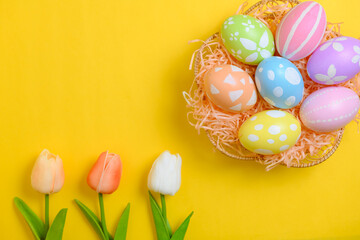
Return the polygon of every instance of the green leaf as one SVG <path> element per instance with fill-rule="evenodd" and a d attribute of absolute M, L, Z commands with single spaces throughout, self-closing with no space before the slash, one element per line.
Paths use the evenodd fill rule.
<path fill-rule="evenodd" d="M 180 226 L 175 232 L 172 237 L 171 240 L 183 240 L 185 236 L 190 220 L 190 219 L 192 216 L 194 212 L 191 212 L 190 214 L 184 221 Z"/>
<path fill-rule="evenodd" d="M 166 221 L 165 219 L 167 226 L 167 228 L 170 238 L 172 237 L 172 232 L 170 224 L 167 218 L 166 217 Z"/>
<path fill-rule="evenodd" d="M 157 235 L 158 240 L 169 240 L 170 238 L 167 228 L 166 223 L 162 215 L 161 208 L 160 210 L 159 206 L 150 192 L 149 190 L 149 193 L 150 203 L 153 215 L 155 225 L 156 229 Z"/>
<path fill-rule="evenodd" d="M 67 209 L 61 209 L 57 215 L 56 216 L 53 222 L 50 227 L 45 240 L 60 240 L 62 239 L 63 231 L 65 224 Z"/>
<path fill-rule="evenodd" d="M 114 240 L 125 240 L 126 238 L 128 223 L 129 216 L 130 210 L 130 203 L 128 203 L 121 216 L 115 233 Z"/>
<path fill-rule="evenodd" d="M 162 209 L 159 204 L 158 204 L 153 196 L 150 191 L 148 191 L 150 196 L 154 201 L 154 202 L 158 209 L 159 208 L 161 210 Z M 161 211 L 161 212 L 162 212 L 163 211 Z"/>
<path fill-rule="evenodd" d="M 17 197 L 14 197 L 14 202 L 16 206 L 19 210 L 25 219 L 31 230 L 35 238 L 35 239 L 40 240 L 45 239 L 46 233 L 45 225 L 44 224 L 41 220 L 29 207 L 24 201 Z"/>
<path fill-rule="evenodd" d="M 77 204 L 85 216 L 92 226 L 93 228 L 102 240 L 107 240 L 103 232 L 103 230 L 101 226 L 101 223 L 97 216 L 87 207 L 82 203 L 79 200 L 75 199 L 76 204 Z"/>

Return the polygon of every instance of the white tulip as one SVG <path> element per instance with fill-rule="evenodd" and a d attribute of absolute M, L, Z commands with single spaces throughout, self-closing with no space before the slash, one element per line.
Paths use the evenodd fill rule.
<path fill-rule="evenodd" d="M 179 190 L 181 183 L 181 168 L 182 160 L 179 154 L 173 155 L 168 151 L 164 151 L 155 161 L 153 164 L 148 177 L 148 188 L 153 191 L 160 193 L 164 195 L 173 195 Z"/>

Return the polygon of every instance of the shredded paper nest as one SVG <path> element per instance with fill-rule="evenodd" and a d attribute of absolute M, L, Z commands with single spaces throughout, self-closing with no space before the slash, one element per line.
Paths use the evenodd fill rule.
<path fill-rule="evenodd" d="M 266 165 L 268 170 L 280 164 L 290 167 L 307 167 L 315 165 L 327 159 L 336 149 L 341 140 L 343 129 L 329 133 L 318 133 L 306 128 L 302 123 L 302 134 L 295 146 L 282 153 L 274 155 L 261 155 L 249 152 L 241 146 L 238 137 L 238 131 L 243 122 L 256 113 L 275 108 L 259 97 L 256 105 L 248 111 L 236 114 L 225 112 L 210 102 L 205 93 L 204 86 L 204 77 L 207 72 L 215 66 L 223 64 L 231 64 L 239 67 L 244 70 L 254 79 L 256 67 L 244 64 L 238 61 L 230 55 L 223 45 L 217 32 L 206 41 L 196 40 L 191 42 L 201 41 L 203 44 L 194 54 L 192 59 L 190 69 L 194 65 L 195 78 L 191 88 L 188 93 L 184 92 L 184 96 L 188 104 L 189 109 L 188 116 L 189 121 L 199 132 L 203 128 L 207 133 L 209 138 L 218 150 L 231 157 L 246 160 L 254 160 Z M 246 3 L 241 6 L 236 14 L 246 14 L 254 17 L 266 24 L 275 36 L 276 29 L 281 20 L 288 11 L 300 2 L 294 1 L 284 1 L 264 0 L 254 5 L 245 11 Z M 326 86 L 313 82 L 307 74 L 306 65 L 308 61 L 309 57 L 292 63 L 294 63 L 302 74 L 305 89 L 303 100 L 311 93 Z M 337 37 L 342 36 L 340 32 L 340 23 L 328 23 L 322 42 Z M 344 83 L 337 85 L 353 89 L 359 96 L 360 90 L 359 83 L 360 77 L 360 73 L 352 79 Z M 299 114 L 301 103 L 298 106 L 291 109 L 283 110 L 293 114 L 301 123 Z M 279 55 L 276 51 L 275 55 Z"/>

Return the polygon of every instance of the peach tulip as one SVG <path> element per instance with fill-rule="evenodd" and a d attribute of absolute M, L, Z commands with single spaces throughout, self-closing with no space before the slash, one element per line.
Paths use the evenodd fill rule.
<path fill-rule="evenodd" d="M 60 191 L 64 183 L 64 175 L 63 164 L 61 158 L 57 155 L 52 154 L 45 148 L 38 157 L 32 170 L 31 179 L 31 183 L 33 188 L 38 191 L 42 193 L 47 194 L 55 193 Z"/>
<path fill-rule="evenodd" d="M 109 194 L 113 193 L 118 187 L 120 181 L 122 170 L 122 163 L 120 159 L 119 155 L 106 151 L 106 152 L 101 153 L 96 162 L 93 166 L 88 175 L 87 180 L 88 185 L 94 190 L 98 192 L 98 193 Z"/>

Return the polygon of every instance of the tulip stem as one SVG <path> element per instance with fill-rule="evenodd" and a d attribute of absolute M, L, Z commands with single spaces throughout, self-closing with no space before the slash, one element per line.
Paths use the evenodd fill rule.
<path fill-rule="evenodd" d="M 99 200 L 101 215 L 101 221 L 103 232 L 106 238 L 106 239 L 110 239 L 109 236 L 109 235 L 106 225 L 105 215 L 103 199 L 103 195 L 104 194 L 100 193 L 97 195 L 99 196 Z"/>
<path fill-rule="evenodd" d="M 165 196 L 162 194 L 160 194 L 161 199 L 162 211 L 163 218 L 166 220 L 167 219 L 166 208 Z"/>
<path fill-rule="evenodd" d="M 46 232 L 49 228 L 49 194 L 45 194 L 45 226 Z"/>
<path fill-rule="evenodd" d="M 172 232 L 169 222 L 167 218 L 167 214 L 166 205 L 165 196 L 162 194 L 160 194 L 162 209 L 162 215 L 164 219 L 166 222 L 168 233 L 171 238 L 172 236 Z"/>

